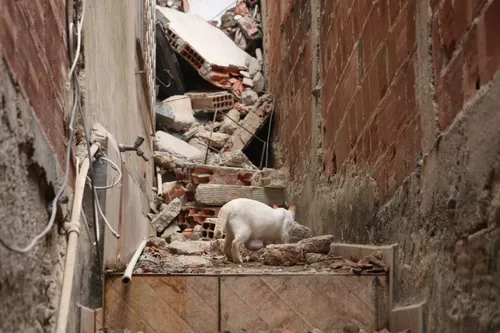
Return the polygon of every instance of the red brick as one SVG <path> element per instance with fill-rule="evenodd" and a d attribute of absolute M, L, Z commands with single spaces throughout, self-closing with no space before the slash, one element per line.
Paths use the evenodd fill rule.
<path fill-rule="evenodd" d="M 370 153 L 369 157 L 368 162 L 370 166 L 375 167 L 375 164 L 381 152 L 381 147 L 380 143 L 381 141 L 380 136 L 380 132 L 378 124 L 378 119 L 376 115 L 369 125 L 370 147 Z"/>
<path fill-rule="evenodd" d="M 486 83 L 492 78 L 499 68 L 500 62 L 500 11 L 500 0 L 495 0 L 487 9 L 484 15 L 485 51 L 485 57 L 484 62 L 481 67 L 480 77 L 482 82 Z"/>
<path fill-rule="evenodd" d="M 349 124 L 347 119 L 344 119 L 339 128 L 337 138 L 334 145 L 335 149 L 335 153 L 337 165 L 337 168 L 340 168 L 348 157 L 350 149 Z"/>
<path fill-rule="evenodd" d="M 413 51 L 413 45 L 410 45 L 412 32 L 413 27 L 410 26 L 415 23 L 409 20 L 410 15 L 409 12 L 409 4 L 401 12 L 399 17 L 392 30 L 388 40 L 388 53 L 389 67 L 388 69 L 389 81 L 391 81 L 396 73 L 398 71 L 408 58 L 409 54 Z"/>
<path fill-rule="evenodd" d="M 370 137 L 369 132 L 370 131 L 366 130 L 362 133 L 361 137 L 362 145 L 363 149 L 361 157 L 361 160 L 363 163 L 368 162 L 370 154 Z"/>
<path fill-rule="evenodd" d="M 373 1 L 359 0 L 357 0 L 357 8 L 359 15 L 359 16 L 360 31 L 363 31 L 366 23 L 369 18 L 371 12 L 373 7 Z"/>
<path fill-rule="evenodd" d="M 406 106 L 407 112 L 411 113 L 416 112 L 416 91 L 415 66 L 413 61 L 411 61 L 404 75 L 404 80 L 406 87 Z"/>
<path fill-rule="evenodd" d="M 441 0 L 430 0 L 430 4 L 432 13 L 433 14 L 437 11 L 440 1 Z M 471 0 L 474 1 L 476 0 Z"/>
<path fill-rule="evenodd" d="M 360 56 L 360 64 L 363 65 L 363 68 L 366 69 L 368 64 L 370 63 L 372 58 L 371 35 L 370 28 L 371 30 L 371 19 L 373 11 L 371 11 L 367 19 L 368 20 L 364 29 L 362 32 L 362 36 L 360 42 L 362 45 Z"/>
<path fill-rule="evenodd" d="M 478 32 L 477 25 L 474 25 L 468 34 L 464 43 L 463 47 L 465 59 L 465 71 L 464 94 L 464 100 L 467 101 L 475 95 L 481 84 L 479 74 L 479 60 L 478 37 Z"/>
<path fill-rule="evenodd" d="M 356 112 L 357 112 L 355 100 L 351 104 L 347 113 L 348 121 L 349 123 L 350 133 L 349 148 L 352 149 L 356 144 L 358 137 L 357 117 Z"/>
<path fill-rule="evenodd" d="M 364 128 L 367 122 L 367 120 L 365 116 L 363 98 L 362 88 L 358 87 L 355 98 L 358 129 L 360 131 Z"/>
<path fill-rule="evenodd" d="M 381 0 L 384 1 L 388 1 L 389 13 L 390 22 L 391 26 L 393 26 L 399 13 L 400 9 L 400 3 L 399 1 L 387 0 Z"/>
<path fill-rule="evenodd" d="M 383 41 L 387 39 L 389 28 L 389 16 L 387 4 L 385 1 L 381 0 L 381 1 L 376 2 L 371 18 L 371 45 L 372 53 L 375 54 L 378 49 L 381 45 Z"/>
<path fill-rule="evenodd" d="M 433 61 L 435 77 L 439 77 L 441 73 L 442 65 L 442 44 L 440 39 L 439 26 L 439 16 L 435 15 L 432 21 L 432 49 Z"/>
<path fill-rule="evenodd" d="M 464 80 L 463 76 L 464 60 L 463 54 L 460 52 L 453 58 L 440 79 L 436 88 L 439 113 L 440 129 L 445 130 L 453 121 L 458 112 L 462 109 L 464 98 L 463 82 Z"/>
<path fill-rule="evenodd" d="M 468 11 L 468 20 L 469 26 L 473 20 L 477 17 L 479 13 L 487 2 L 487 0 L 466 0 Z"/>
<path fill-rule="evenodd" d="M 388 84 L 388 77 L 387 70 L 388 66 L 387 61 L 387 48 L 384 42 L 384 44 L 376 56 L 375 63 L 377 72 L 378 84 L 378 88 L 379 98 L 382 99 L 385 94 L 387 90 Z"/>

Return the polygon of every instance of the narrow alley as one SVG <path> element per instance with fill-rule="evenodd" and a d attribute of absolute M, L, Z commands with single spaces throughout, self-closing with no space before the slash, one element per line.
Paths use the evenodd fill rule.
<path fill-rule="evenodd" d="M 500 333 L 500 39 L 500 0 L 0 0 L 0 220 L 0 333 L 405 333 L 448 332 Z"/>

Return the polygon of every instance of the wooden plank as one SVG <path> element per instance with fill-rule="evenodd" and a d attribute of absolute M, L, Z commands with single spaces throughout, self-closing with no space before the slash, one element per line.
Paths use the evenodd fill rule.
<path fill-rule="evenodd" d="M 86 307 L 80 305 L 80 333 L 95 333 L 95 311 Z"/>
<path fill-rule="evenodd" d="M 386 300 L 388 295 L 386 282 L 384 278 L 372 276 L 347 276 L 327 274 L 309 275 L 239 276 L 221 277 L 221 330 L 267 330 L 281 328 L 286 328 L 296 331 L 317 328 L 326 332 L 339 331 L 347 324 L 355 324 L 369 332 L 381 329 L 383 324 L 379 322 L 378 312 L 388 312 Z"/>
<path fill-rule="evenodd" d="M 133 331 L 142 331 L 146 333 L 174 332 L 179 333 L 212 333 L 218 331 L 218 278 L 206 276 L 163 276 L 159 275 L 143 276 L 134 276 L 131 284 L 127 286 L 123 285 L 118 275 L 106 276 L 104 307 L 104 326 L 113 329 L 122 329 L 127 328 Z"/>
<path fill-rule="evenodd" d="M 220 205 L 221 206 L 230 201 L 237 198 L 247 198 L 259 201 L 269 205 L 275 204 L 283 207 L 285 200 L 285 191 L 281 188 L 266 188 L 254 186 L 225 185 L 213 184 L 200 184 L 196 189 L 195 198 L 196 202 L 200 204 L 216 206 Z"/>

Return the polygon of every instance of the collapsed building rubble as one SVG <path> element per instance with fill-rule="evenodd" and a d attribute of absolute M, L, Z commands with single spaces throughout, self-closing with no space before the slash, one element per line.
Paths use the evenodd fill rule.
<path fill-rule="evenodd" d="M 156 106 L 156 133 L 153 141 L 154 157 L 157 173 L 156 194 L 148 216 L 157 235 L 171 242 L 178 235 L 188 235 L 192 239 L 211 239 L 220 207 L 232 199 L 240 197 L 254 199 L 270 205 L 285 205 L 286 176 L 283 172 L 268 168 L 269 142 L 269 128 L 265 139 L 258 135 L 266 123 L 270 126 L 274 109 L 274 97 L 265 91 L 266 83 L 262 70 L 262 51 L 253 47 L 251 55 L 235 41 L 232 34 L 224 27 L 219 28 L 197 16 L 184 12 L 183 1 L 161 1 L 157 7 L 156 37 L 159 47 L 157 68 L 158 100 Z M 225 15 L 232 11 L 235 31 L 239 31 L 247 41 L 262 39 L 258 1 L 239 1 L 236 7 L 228 10 Z M 244 152 L 255 139 L 261 150 L 251 155 L 260 157 L 259 161 L 250 161 Z"/>

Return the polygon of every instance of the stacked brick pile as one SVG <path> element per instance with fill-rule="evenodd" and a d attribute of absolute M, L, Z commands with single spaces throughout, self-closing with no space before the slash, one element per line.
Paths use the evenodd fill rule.
<path fill-rule="evenodd" d="M 167 152 L 156 151 L 153 157 L 159 170 L 160 178 L 167 181 L 161 184 L 161 189 L 151 206 L 152 212 L 150 218 L 159 236 L 167 237 L 181 230 L 187 235 L 196 227 L 200 237 L 207 238 L 213 238 L 213 232 L 217 215 L 221 207 L 226 203 L 235 198 L 249 198 L 263 202 L 269 205 L 284 205 L 284 193 L 286 178 L 283 172 L 272 169 L 265 169 L 261 170 L 249 167 L 248 164 L 243 164 L 239 167 L 232 167 L 190 162 L 173 156 Z M 241 151 L 222 153 L 221 158 L 241 155 Z"/>

